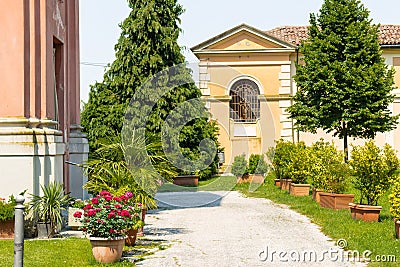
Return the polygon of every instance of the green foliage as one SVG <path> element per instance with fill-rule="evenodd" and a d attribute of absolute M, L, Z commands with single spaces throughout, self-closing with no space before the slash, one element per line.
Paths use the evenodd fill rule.
<path fill-rule="evenodd" d="M 299 142 L 294 144 L 293 148 L 289 155 L 289 160 L 286 167 L 288 178 L 292 179 L 292 182 L 298 184 L 305 184 L 311 175 L 311 163 L 310 156 L 311 158 L 310 148 L 307 147 L 304 142 Z"/>
<path fill-rule="evenodd" d="M 133 201 L 133 196 L 132 192 L 127 192 L 119 196 L 115 196 L 106 191 L 101 191 L 99 194 L 92 198 L 90 202 L 83 207 L 84 213 L 79 211 L 75 212 L 73 216 L 76 218 L 80 218 L 82 222 L 82 226 L 79 228 L 86 234 L 88 234 L 92 237 L 96 237 L 109 238 L 125 236 L 126 232 L 131 229 L 137 229 L 143 226 L 143 221 L 141 221 L 141 205 L 139 205 Z"/>
<path fill-rule="evenodd" d="M 272 164 L 273 171 L 275 172 L 277 179 L 287 179 L 288 177 L 288 172 L 287 168 L 290 160 L 290 156 L 295 146 L 292 142 L 286 141 L 282 139 L 279 140 L 274 142 L 276 142 L 275 148 L 270 148 L 267 153 L 267 156 Z"/>
<path fill-rule="evenodd" d="M 15 205 L 16 205 L 15 199 L 12 195 L 6 203 L 5 200 L 6 199 L 0 199 L 0 221 L 5 221 L 10 220 L 14 218 Z"/>
<path fill-rule="evenodd" d="M 400 165 L 398 159 L 394 150 L 387 144 L 381 149 L 375 145 L 374 140 L 370 140 L 363 146 L 354 146 L 351 155 L 352 159 L 349 163 L 352 168 L 355 177 L 354 186 L 356 189 L 360 190 L 361 196 L 360 203 L 362 204 L 365 197 L 367 205 L 377 205 L 378 200 L 389 188 L 391 183 L 398 174 L 398 170 Z"/>
<path fill-rule="evenodd" d="M 94 153 L 95 157 L 91 158 L 84 166 L 84 170 L 88 177 L 88 182 L 83 186 L 95 195 L 104 190 L 109 192 L 114 195 L 121 195 L 128 191 L 133 192 L 136 202 L 140 202 L 148 209 L 156 208 L 156 203 L 154 196 L 159 186 L 163 181 L 160 173 L 165 177 L 172 177 L 176 175 L 174 167 L 170 165 L 163 155 L 159 153 L 161 144 L 148 138 L 147 142 L 133 135 L 131 144 L 128 146 L 124 146 L 121 141 L 120 137 L 112 137 L 108 142 L 100 143 L 100 147 Z"/>
<path fill-rule="evenodd" d="M 179 25 L 180 21 L 179 17 L 183 12 L 183 7 L 174 0 L 127 0 L 131 11 L 127 18 L 120 24 L 121 34 L 115 49 L 116 60 L 105 70 L 102 82 L 98 82 L 91 86 L 88 103 L 85 104 L 81 116 L 81 123 L 88 136 L 91 151 L 96 151 L 109 136 L 116 136 L 120 135 L 124 120 L 124 115 L 131 100 L 140 87 L 152 76 L 167 68 L 180 64 L 184 64 L 185 60 L 177 41 L 180 31 Z M 138 115 L 146 120 L 146 138 L 150 135 L 155 135 L 159 137 L 165 120 L 170 113 L 181 104 L 191 99 L 201 98 L 201 92 L 195 85 L 191 77 L 189 69 L 185 67 L 178 76 L 167 82 L 174 84 L 178 81 L 186 81 L 183 85 L 177 86 L 171 91 L 167 92 L 152 108 L 149 115 L 143 107 L 136 107 L 136 112 L 143 113 Z M 198 147 L 200 142 L 208 137 L 218 144 L 216 135 L 218 130 L 215 124 L 208 121 L 209 115 L 204 105 L 199 112 L 203 115 L 186 123 L 179 135 L 179 144 L 183 155 L 190 159 L 202 157 L 201 152 Z M 210 166 L 199 172 L 200 179 L 206 179 L 216 172 L 218 160 L 216 156 Z M 149 102 L 156 97 L 157 92 L 150 91 L 145 98 Z"/>
<path fill-rule="evenodd" d="M 72 199 L 68 194 L 64 194 L 63 185 L 55 182 L 51 182 L 46 186 L 41 185 L 41 188 L 43 195 L 35 195 L 31 194 L 30 209 L 38 216 L 38 220 L 42 222 L 49 222 L 53 233 L 57 231 L 57 227 L 61 226 L 62 220 L 62 216 L 61 212 L 67 208 Z"/>
<path fill-rule="evenodd" d="M 394 83 L 394 69 L 387 69 L 380 47 L 378 35 L 379 25 L 370 24 L 369 12 L 358 0 L 325 0 L 318 15 L 310 14 L 309 39 L 302 43 L 299 50 L 303 57 L 304 64 L 297 64 L 297 72 L 294 78 L 299 88 L 294 98 L 294 104 L 288 109 L 298 129 L 315 133 L 317 129 L 321 128 L 345 140 L 345 148 L 347 152 L 347 136 L 367 138 L 373 138 L 377 132 L 384 132 L 394 129 L 397 125 L 398 116 L 392 116 L 387 106 L 393 102 L 394 97 L 391 93 Z"/>
<path fill-rule="evenodd" d="M 264 155 L 252 154 L 251 154 L 249 158 L 249 163 L 247 168 L 247 172 L 250 174 L 263 174 L 267 172 L 268 170 L 268 166 L 266 162 L 265 163 Z"/>
<path fill-rule="evenodd" d="M 337 149 L 333 143 L 325 142 L 321 139 L 321 140 L 314 143 L 311 148 L 311 175 L 312 183 L 315 188 L 323 190 L 324 192 L 337 193 L 344 193 L 348 185 L 349 180 L 350 176 L 350 170 L 348 165 L 344 161 L 343 153 L 337 150 Z"/>
<path fill-rule="evenodd" d="M 85 202 L 79 199 L 75 199 L 71 204 L 70 202 L 70 207 L 81 209 L 85 206 Z"/>
<path fill-rule="evenodd" d="M 398 219 L 400 219 L 400 179 L 397 179 L 393 185 L 391 194 L 389 196 L 390 207 L 390 211 L 393 216 Z"/>
<path fill-rule="evenodd" d="M 234 162 L 232 163 L 231 172 L 236 176 L 241 176 L 247 174 L 247 162 L 245 156 L 246 155 L 239 155 L 234 157 Z"/>

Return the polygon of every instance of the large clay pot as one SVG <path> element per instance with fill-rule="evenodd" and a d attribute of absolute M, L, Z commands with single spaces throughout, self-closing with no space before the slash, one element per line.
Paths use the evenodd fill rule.
<path fill-rule="evenodd" d="M 323 207 L 333 209 L 348 209 L 349 207 L 349 203 L 352 203 L 354 199 L 354 194 L 339 194 L 331 193 L 321 192 L 319 193 L 320 199 L 320 207 Z"/>
<path fill-rule="evenodd" d="M 313 200 L 317 202 L 318 204 L 320 201 L 320 193 L 324 191 L 319 189 L 318 189 L 314 187 L 312 190 L 312 196 Z"/>
<path fill-rule="evenodd" d="M 128 246 L 134 246 L 135 244 L 138 232 L 138 229 L 131 229 L 126 233 L 127 237 L 125 240 L 125 245 Z"/>
<path fill-rule="evenodd" d="M 300 184 L 290 183 L 289 185 L 289 189 L 290 195 L 301 196 L 309 196 L 310 184 Z"/>
<path fill-rule="evenodd" d="M 350 213 L 351 211 L 352 218 L 356 220 L 360 219 L 367 222 L 377 222 L 379 218 L 380 211 L 383 210 L 381 206 L 361 205 L 359 204 L 349 203 Z"/>
<path fill-rule="evenodd" d="M 113 263 L 118 261 L 121 259 L 126 236 L 122 237 L 110 238 L 90 237 L 89 239 L 92 246 L 92 252 L 94 257 L 97 262 L 102 263 Z"/>
<path fill-rule="evenodd" d="M 197 175 L 181 175 L 173 178 L 173 184 L 181 186 L 198 186 L 198 182 L 199 176 Z"/>

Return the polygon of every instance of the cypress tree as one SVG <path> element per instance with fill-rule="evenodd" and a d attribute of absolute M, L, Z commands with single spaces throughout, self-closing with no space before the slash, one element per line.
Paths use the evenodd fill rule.
<path fill-rule="evenodd" d="M 84 109 L 82 113 L 82 124 L 88 136 L 91 150 L 98 148 L 103 139 L 113 135 L 120 135 L 128 105 L 134 95 L 147 80 L 166 68 L 185 63 L 185 59 L 177 42 L 180 31 L 179 25 L 180 21 L 179 17 L 184 11 L 182 6 L 178 4 L 176 0 L 128 0 L 128 4 L 131 10 L 129 16 L 120 24 L 121 32 L 118 42 L 115 46 L 116 58 L 106 69 L 102 82 L 97 82 L 91 87 L 88 103 L 84 105 Z M 146 136 L 156 136 L 160 137 L 164 121 L 172 110 L 188 100 L 202 97 L 201 93 L 190 76 L 190 72 L 188 69 L 180 78 L 189 81 L 185 84 L 178 86 L 159 99 L 146 119 Z M 190 158 L 198 157 L 200 153 L 197 141 L 208 137 L 217 142 L 216 133 L 218 129 L 215 125 L 207 120 L 207 111 L 203 105 L 202 112 L 205 117 L 192 120 L 185 125 L 180 136 L 180 145 L 184 155 Z M 216 170 L 216 156 L 214 162 L 203 173 L 202 178 L 211 176 Z"/>

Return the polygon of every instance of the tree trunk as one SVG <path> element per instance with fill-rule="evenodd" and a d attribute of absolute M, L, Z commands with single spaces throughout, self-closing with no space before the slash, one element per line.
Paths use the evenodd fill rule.
<path fill-rule="evenodd" d="M 342 122 L 343 128 L 343 132 L 344 132 L 343 136 L 344 146 L 344 159 L 347 164 L 349 158 L 348 147 L 348 142 L 347 138 L 348 138 L 347 134 L 347 130 L 346 123 L 344 122 Z"/>

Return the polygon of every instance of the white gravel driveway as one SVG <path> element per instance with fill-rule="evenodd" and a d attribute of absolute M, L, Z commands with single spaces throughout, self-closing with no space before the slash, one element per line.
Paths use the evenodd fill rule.
<path fill-rule="evenodd" d="M 166 240 L 171 246 L 148 257 L 136 265 L 153 267 L 170 266 L 196 267 L 211 266 L 224 267 L 243 266 L 364 266 L 359 263 L 347 262 L 345 258 L 346 253 L 326 237 L 308 218 L 293 211 L 284 206 L 265 199 L 247 198 L 242 197 L 239 192 L 230 192 L 160 193 L 156 197 L 163 202 L 175 205 L 181 204 L 188 208 L 172 207 L 160 202 L 160 209 L 147 215 L 145 230 L 146 238 Z M 211 202 L 205 207 L 189 207 Z"/>

